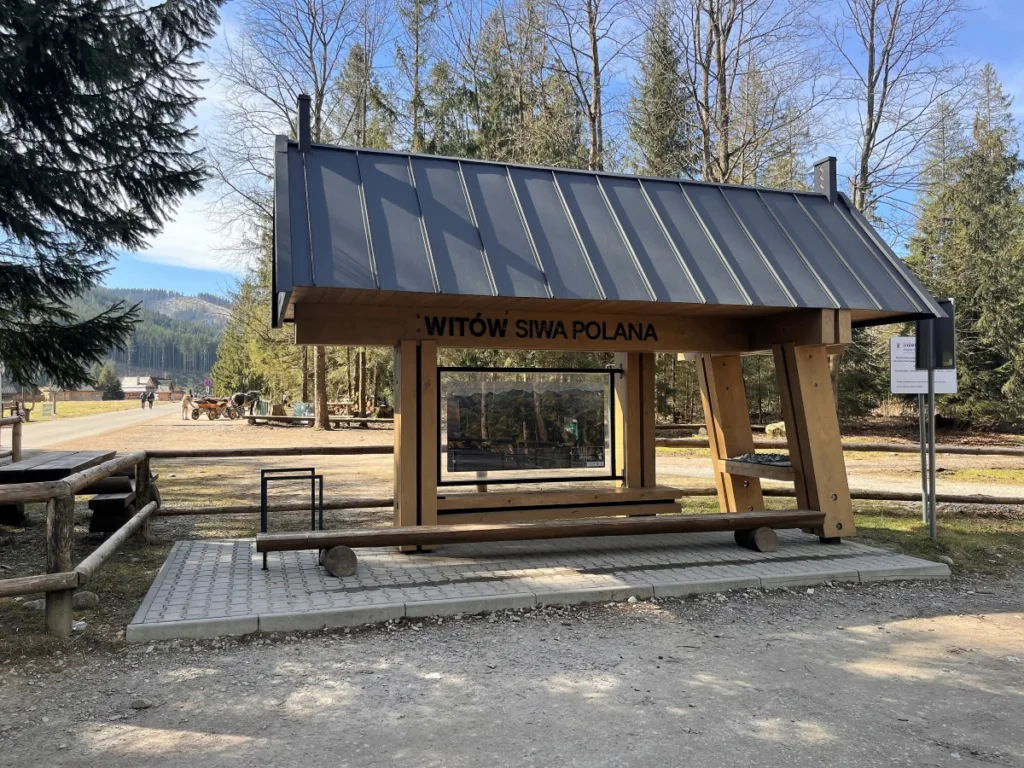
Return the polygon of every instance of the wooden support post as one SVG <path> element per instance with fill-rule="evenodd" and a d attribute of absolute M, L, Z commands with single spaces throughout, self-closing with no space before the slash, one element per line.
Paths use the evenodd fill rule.
<path fill-rule="evenodd" d="M 74 515 L 75 499 L 73 495 L 53 497 L 47 504 L 46 525 L 46 557 L 47 573 L 53 574 L 72 571 L 73 565 Z M 48 634 L 60 637 L 67 637 L 71 634 L 72 624 L 72 598 L 74 589 L 47 592 L 45 600 L 45 623 Z"/>
<path fill-rule="evenodd" d="M 764 506 L 760 483 L 757 478 L 733 475 L 725 471 L 725 459 L 755 451 L 743 379 L 741 358 L 737 356 L 719 356 L 701 355 L 697 361 L 698 376 L 721 512 L 742 512 L 763 510 Z"/>
<path fill-rule="evenodd" d="M 135 466 L 135 508 L 140 510 L 157 497 L 156 489 L 152 482 L 152 478 L 149 457 L 139 461 Z M 152 534 L 152 528 L 151 517 L 147 517 L 138 530 L 136 538 L 143 543 L 150 544 L 154 543 L 154 538 Z"/>
<path fill-rule="evenodd" d="M 12 456 L 11 454 L 12 463 L 22 461 L 22 424 L 20 420 L 12 424 Z"/>
<path fill-rule="evenodd" d="M 615 353 L 615 363 L 625 371 L 624 375 L 615 377 L 615 434 L 613 438 L 616 442 L 617 473 L 623 474 L 623 486 L 631 488 L 656 486 L 655 439 L 655 414 L 654 353 Z"/>
<path fill-rule="evenodd" d="M 437 525 L 437 465 L 438 461 L 437 374 L 437 352 L 436 341 L 402 341 L 395 347 L 395 473 L 394 478 L 395 526 Z"/>
<path fill-rule="evenodd" d="M 432 341 L 422 341 L 419 346 L 419 459 L 420 463 L 419 504 L 419 525 L 437 525 L 437 476 L 439 441 L 438 404 L 437 343 Z"/>
<path fill-rule="evenodd" d="M 823 538 L 837 538 L 855 535 L 852 505 L 845 466 L 838 420 L 830 378 L 826 346 L 781 345 L 773 348 L 787 441 L 794 470 L 797 502 L 800 509 L 819 510 L 825 513 L 824 526 L 813 531 Z"/>
<path fill-rule="evenodd" d="M 416 448 L 418 440 L 418 393 L 416 387 L 416 360 L 418 345 L 415 341 L 402 341 L 395 348 L 394 385 L 394 504 L 395 513 L 394 522 L 396 527 L 417 526 L 417 493 L 418 483 L 416 461 Z"/>

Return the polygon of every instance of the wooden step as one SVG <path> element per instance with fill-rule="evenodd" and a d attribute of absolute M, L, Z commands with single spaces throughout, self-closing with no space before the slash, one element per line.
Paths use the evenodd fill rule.
<path fill-rule="evenodd" d="M 537 522 L 404 527 L 387 529 L 324 531 L 257 535 L 257 552 L 327 549 L 336 546 L 346 546 L 351 548 L 432 545 L 604 536 L 668 534 L 697 532 L 751 530 L 761 527 L 778 528 L 815 528 L 824 524 L 824 512 L 791 510 L 699 515 L 673 515 L 653 517 L 606 518 L 593 520 L 561 520 Z"/>
<path fill-rule="evenodd" d="M 724 463 L 724 471 L 733 475 L 777 480 L 782 481 L 795 481 L 795 472 L 792 466 L 781 466 L 726 459 Z"/>

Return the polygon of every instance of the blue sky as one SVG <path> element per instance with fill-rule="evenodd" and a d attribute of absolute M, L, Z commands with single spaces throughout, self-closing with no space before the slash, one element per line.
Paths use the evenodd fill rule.
<path fill-rule="evenodd" d="M 208 212 L 209 193 L 203 193 L 184 202 L 161 234 L 154 239 L 147 250 L 137 253 L 122 253 L 107 277 L 106 284 L 112 287 L 162 288 L 189 294 L 200 291 L 223 294 L 234 285 L 239 269 L 236 257 L 222 249 L 225 236 L 217 230 Z M 982 0 L 968 16 L 960 37 L 958 54 L 964 58 L 994 64 L 1008 93 L 1015 98 L 1014 111 L 1019 119 L 1024 119 L 1024 51 L 1020 45 L 1024 35 L 1024 0 Z M 213 129 L 218 95 L 216 83 L 210 81 L 204 92 L 205 100 L 197 110 L 197 121 L 201 132 Z M 230 26 L 231 12 L 229 5 L 224 25 Z M 219 37 L 212 46 L 216 49 L 221 41 Z"/>

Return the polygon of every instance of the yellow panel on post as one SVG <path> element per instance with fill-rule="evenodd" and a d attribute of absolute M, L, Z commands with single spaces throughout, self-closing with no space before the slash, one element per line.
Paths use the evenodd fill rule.
<path fill-rule="evenodd" d="M 852 505 L 842 449 L 840 432 L 829 372 L 826 347 L 783 345 L 774 348 L 776 368 L 790 454 L 794 470 L 798 507 L 806 509 L 819 510 L 825 513 L 824 527 L 813 531 L 824 538 L 835 538 L 855 535 Z"/>
<path fill-rule="evenodd" d="M 701 355 L 697 361 L 698 376 L 721 512 L 742 512 L 763 510 L 764 506 L 760 483 L 757 478 L 733 475 L 725 471 L 725 459 L 755 451 L 742 373 L 742 362 L 740 356 L 719 356 Z"/>

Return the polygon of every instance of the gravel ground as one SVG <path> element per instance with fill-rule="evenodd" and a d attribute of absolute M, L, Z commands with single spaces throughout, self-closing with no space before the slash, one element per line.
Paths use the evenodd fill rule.
<path fill-rule="evenodd" d="M 693 599 L 513 613 L 334 632 L 134 647 L 109 655 L 70 654 L 45 661 L 5 660 L 0 665 L 0 766 L 192 766 L 200 758 L 205 768 L 242 765 L 379 766 L 738 766 L 1024 765 L 1024 578 L 1023 573 L 1012 579 L 844 586 L 704 596 Z"/>

